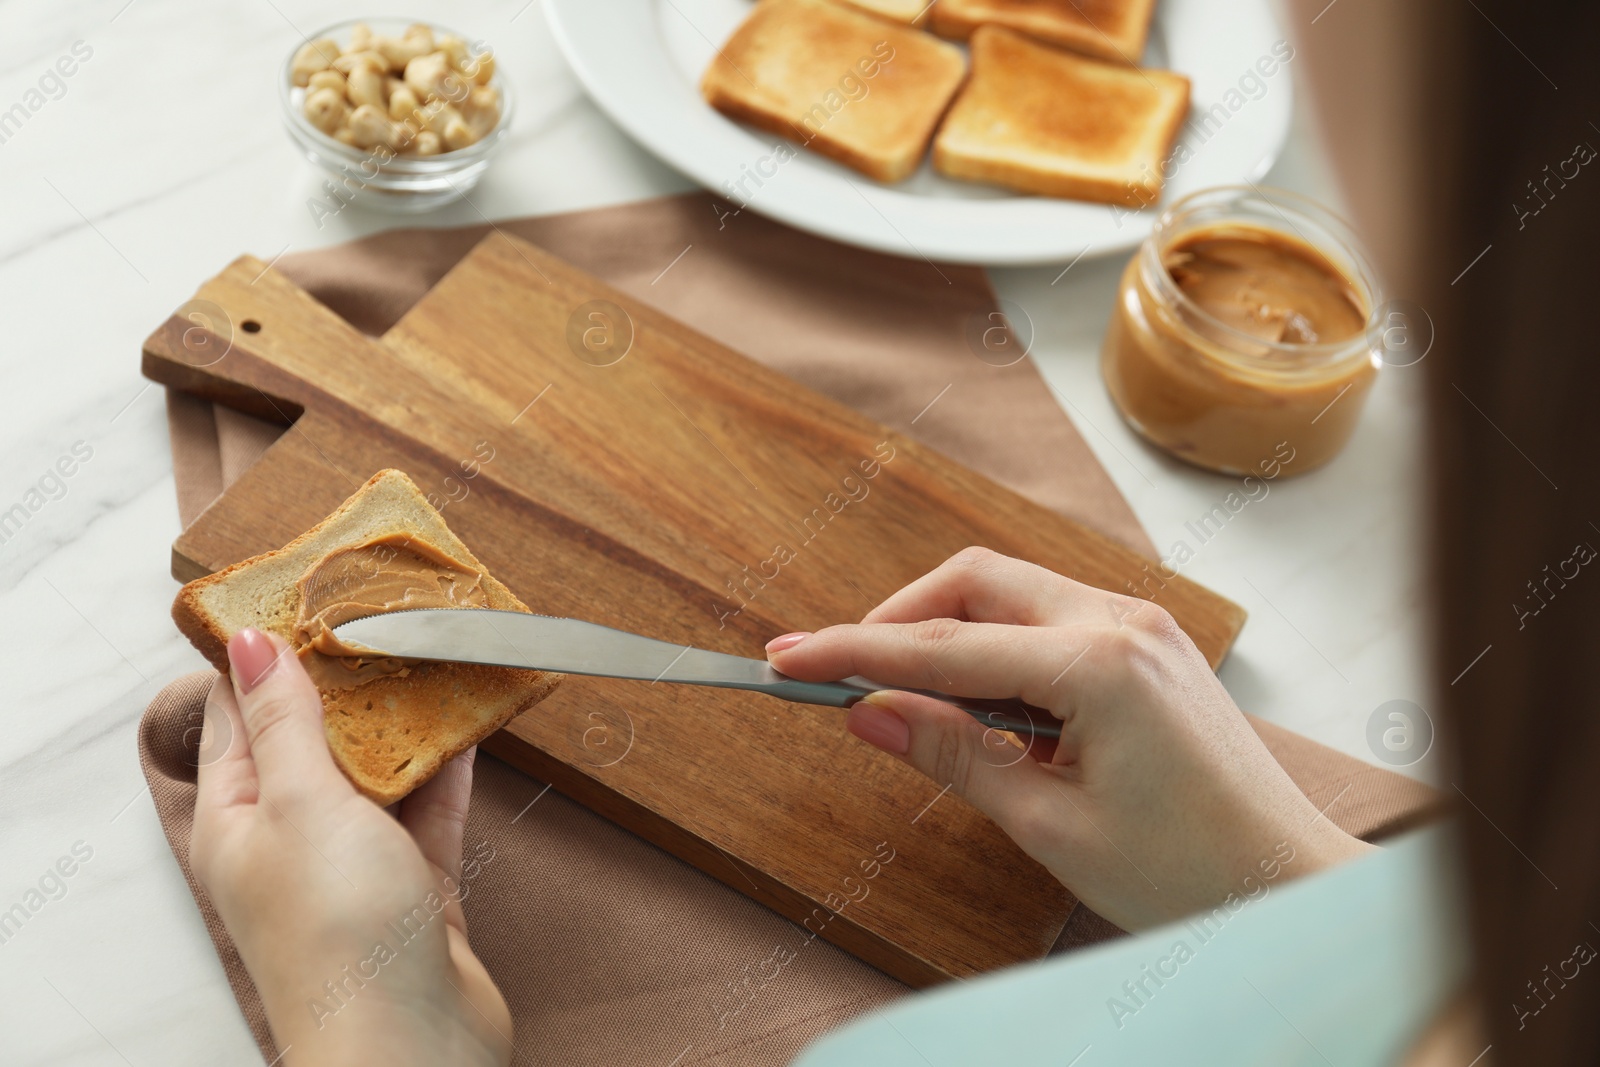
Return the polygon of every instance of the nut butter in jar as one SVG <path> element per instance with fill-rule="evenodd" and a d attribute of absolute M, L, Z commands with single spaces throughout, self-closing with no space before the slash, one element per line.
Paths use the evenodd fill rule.
<path fill-rule="evenodd" d="M 1154 444 L 1193 464 L 1230 474 L 1246 474 L 1278 455 L 1285 442 L 1295 458 L 1282 473 L 1297 474 L 1331 461 L 1350 437 L 1381 360 L 1368 338 L 1368 324 L 1381 297 L 1373 270 L 1350 229 L 1316 204 L 1290 193 L 1246 187 L 1204 189 L 1181 199 L 1164 212 L 1124 272 L 1102 349 L 1102 370 L 1110 395 L 1133 428 Z"/>

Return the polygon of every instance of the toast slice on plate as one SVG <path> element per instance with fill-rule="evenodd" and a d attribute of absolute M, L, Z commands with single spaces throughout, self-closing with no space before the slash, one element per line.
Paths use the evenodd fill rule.
<path fill-rule="evenodd" d="M 960 49 L 913 28 L 899 25 L 829 0 L 762 0 L 712 59 L 700 82 L 704 98 L 721 113 L 794 141 L 885 183 L 908 177 L 919 166 L 935 128 L 966 72 Z M 730 174 L 728 191 L 748 202 L 762 179 L 777 173 Z"/>
<path fill-rule="evenodd" d="M 1043 41 L 1114 62 L 1137 65 L 1144 51 L 1156 0 L 938 0 L 931 19 L 933 31 L 942 36 L 965 41 L 982 25 L 999 25 Z"/>
<path fill-rule="evenodd" d="M 183 586 L 171 611 L 179 629 L 219 671 L 228 671 L 227 642 L 238 630 L 251 627 L 283 637 L 308 669 L 323 698 L 327 739 L 335 762 L 360 792 L 382 806 L 394 803 L 431 778 L 445 763 L 548 695 L 563 676 L 544 672 L 478 665 L 361 658 L 339 645 L 330 628 L 350 619 L 386 610 L 429 607 L 481 607 L 528 612 L 529 608 L 496 579 L 448 527 L 407 475 L 392 469 L 380 471 L 327 518 L 279 550 L 256 556 Z"/>
<path fill-rule="evenodd" d="M 935 139 L 934 167 L 953 178 L 991 183 L 1042 195 L 1146 207 L 1159 199 L 1164 164 L 1189 110 L 1190 83 L 1183 75 L 1106 63 L 1054 49 L 997 26 L 982 26 L 971 39 L 972 73 Z"/>

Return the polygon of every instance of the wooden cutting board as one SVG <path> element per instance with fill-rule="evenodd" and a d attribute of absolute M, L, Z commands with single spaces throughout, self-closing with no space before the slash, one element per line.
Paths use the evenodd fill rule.
<path fill-rule="evenodd" d="M 143 372 L 155 381 L 294 426 L 174 543 L 173 574 L 185 581 L 282 545 L 325 516 L 379 468 L 405 469 L 477 555 L 536 612 L 582 618 L 680 643 L 758 658 L 771 636 L 851 620 L 963 547 L 979 543 L 1108 589 L 1144 580 L 1144 561 L 1131 552 L 714 342 L 527 243 L 496 234 L 485 239 L 380 340 L 364 336 L 255 258 L 239 258 L 145 342 Z M 1044 956 L 1073 906 L 1073 897 L 973 807 L 841 730 L 842 713 L 739 692 L 570 677 L 553 696 L 484 745 L 493 753 L 914 987 Z M 1239 607 L 1179 577 L 1158 596 L 1215 666 L 1244 620 Z"/>

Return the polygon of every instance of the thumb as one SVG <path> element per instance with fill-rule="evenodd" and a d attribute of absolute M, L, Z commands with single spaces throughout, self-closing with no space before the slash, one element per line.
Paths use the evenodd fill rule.
<path fill-rule="evenodd" d="M 464 934 L 467 930 L 462 902 L 468 890 L 462 878 L 463 837 L 470 800 L 476 749 L 475 745 L 452 759 L 432 778 L 401 801 L 398 820 L 412 835 L 423 857 L 441 873 L 447 922 Z"/>
<path fill-rule="evenodd" d="M 275 804 L 310 795 L 325 801 L 354 791 L 333 762 L 325 734 L 321 696 L 288 644 L 279 638 L 248 627 L 232 636 L 228 645 L 230 676 L 254 761 L 260 792 Z"/>
<path fill-rule="evenodd" d="M 1037 739 L 1022 738 L 1018 744 L 1010 735 L 983 725 L 966 713 L 943 702 L 916 694 L 884 689 L 870 694 L 850 709 L 845 725 L 853 735 L 899 758 L 981 810 L 1015 839 L 1055 777 L 1041 766 L 1029 746 L 1042 743 Z"/>

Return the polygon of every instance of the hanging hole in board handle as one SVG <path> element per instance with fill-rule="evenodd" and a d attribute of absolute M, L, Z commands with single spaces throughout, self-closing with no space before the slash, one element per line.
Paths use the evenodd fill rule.
<path fill-rule="evenodd" d="M 262 329 L 261 325 L 258 321 L 251 319 L 246 319 L 241 324 L 241 328 L 248 333 L 258 333 Z"/>

